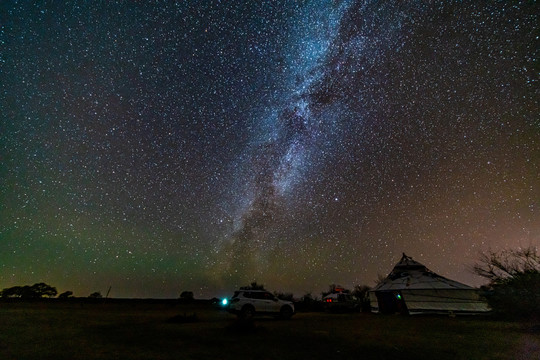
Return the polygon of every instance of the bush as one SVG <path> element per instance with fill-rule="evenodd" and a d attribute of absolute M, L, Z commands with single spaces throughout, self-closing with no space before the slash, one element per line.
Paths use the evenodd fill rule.
<path fill-rule="evenodd" d="M 492 252 L 482 255 L 479 263 L 474 266 L 474 272 L 479 275 L 490 280 L 490 283 L 484 288 L 487 290 L 485 295 L 494 313 L 499 315 L 522 318 L 526 317 L 530 317 L 540 318 L 540 257 L 535 248 L 530 247 L 524 249 L 503 251 L 499 253 Z"/>
<path fill-rule="evenodd" d="M 369 296 L 369 292 L 372 288 L 366 285 L 357 285 L 354 289 L 353 294 L 358 300 L 360 304 L 360 308 L 362 312 L 371 312 L 371 306 Z"/>
<path fill-rule="evenodd" d="M 101 293 L 102 292 L 95 292 L 91 294 L 88 297 L 88 298 L 93 299 L 101 299 L 103 297 Z"/>
<path fill-rule="evenodd" d="M 239 288 L 242 290 L 266 290 L 263 284 L 259 284 L 255 281 L 253 281 L 250 285 L 246 286 L 243 286 Z"/>
<path fill-rule="evenodd" d="M 180 301 L 185 303 L 189 303 L 194 301 L 194 293 L 191 291 L 183 291 L 180 295 Z"/>
<path fill-rule="evenodd" d="M 274 292 L 274 294 L 278 299 L 288 301 L 294 301 L 294 297 L 292 293 Z"/>
<path fill-rule="evenodd" d="M 295 310 L 298 312 L 322 312 L 324 309 L 322 302 L 318 298 L 314 298 L 311 293 L 307 293 L 299 301 L 295 303 Z"/>
<path fill-rule="evenodd" d="M 73 296 L 73 292 L 71 291 L 66 291 L 58 295 L 58 298 L 61 299 L 65 299 L 72 298 Z"/>

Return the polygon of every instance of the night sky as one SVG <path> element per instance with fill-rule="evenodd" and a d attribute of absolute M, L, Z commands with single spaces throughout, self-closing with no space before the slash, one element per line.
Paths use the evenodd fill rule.
<path fill-rule="evenodd" d="M 1 1 L 0 11 L 0 288 L 44 282 L 80 297 L 112 287 L 110 297 L 178 297 L 182 290 L 194 291 L 195 297 L 229 296 L 238 287 L 257 280 L 271 290 L 318 295 L 334 282 L 350 288 L 360 284 L 373 285 L 378 276 L 388 274 L 404 252 L 441 275 L 475 286 L 486 283 L 469 270 L 482 251 L 540 245 L 539 5 L 534 1 L 209 1 L 158 1 Z"/>

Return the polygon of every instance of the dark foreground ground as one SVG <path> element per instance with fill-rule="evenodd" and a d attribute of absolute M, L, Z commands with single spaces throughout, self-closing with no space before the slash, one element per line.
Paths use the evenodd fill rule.
<path fill-rule="evenodd" d="M 150 302 L 136 301 L 87 303 L 83 302 L 59 302 L 46 301 L 32 303 L 0 302 L 0 359 L 235 359 L 241 360 L 256 359 L 416 359 L 453 359 L 540 359 L 540 334 L 534 323 L 497 321 L 487 317 L 458 317 L 432 316 L 428 317 L 388 316 L 358 313 L 350 314 L 298 313 L 289 321 L 270 318 L 258 318 L 251 324 L 239 323 L 235 317 L 209 304 L 179 304 L 175 302 Z"/>

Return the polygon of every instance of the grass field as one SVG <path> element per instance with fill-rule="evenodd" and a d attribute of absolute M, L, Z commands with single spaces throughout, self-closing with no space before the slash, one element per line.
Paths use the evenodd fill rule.
<path fill-rule="evenodd" d="M 208 304 L 187 304 L 133 301 L 89 303 L 83 302 L 43 302 L 30 303 L 12 302 L 0 303 L 0 359 L 233 359 L 393 359 L 441 359 L 540 359 L 540 335 L 531 331 L 532 324 L 498 321 L 484 317 L 404 316 L 396 315 L 389 316 L 359 313 L 350 314 L 298 313 L 290 321 L 270 318 L 256 318 L 253 324 L 239 324 L 235 317 Z M 168 320 L 178 315 L 194 322 L 172 322 Z"/>

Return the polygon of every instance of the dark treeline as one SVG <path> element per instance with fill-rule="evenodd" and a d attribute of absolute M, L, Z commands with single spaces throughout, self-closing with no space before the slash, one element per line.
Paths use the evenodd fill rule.
<path fill-rule="evenodd" d="M 12 287 L 3 289 L 0 293 L 1 298 L 13 298 L 32 299 L 36 299 L 46 297 L 55 297 L 58 293 L 56 288 L 47 284 L 42 282 L 43 283 L 37 283 L 33 285 L 17 286 Z"/>

